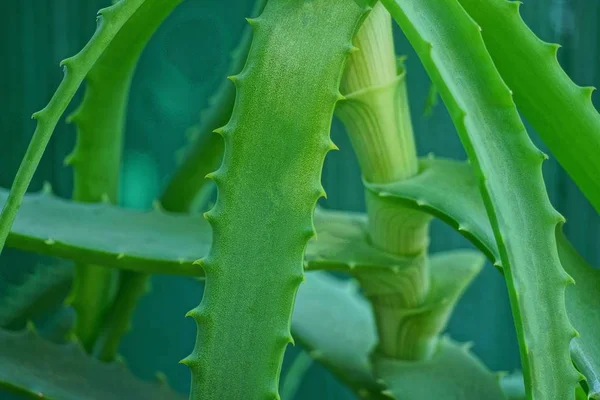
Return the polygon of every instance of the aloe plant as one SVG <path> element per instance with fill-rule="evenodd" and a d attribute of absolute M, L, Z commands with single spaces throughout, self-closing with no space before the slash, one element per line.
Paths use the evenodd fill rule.
<path fill-rule="evenodd" d="M 99 12 L 97 31 L 80 53 L 63 61 L 65 77 L 47 106 L 33 116 L 38 124 L 10 190 L 0 189 L 0 245 L 74 261 L 76 265 L 40 266 L 20 285 L 12 285 L 0 304 L 0 388 L 33 398 L 64 399 L 182 398 L 160 378 L 158 383 L 140 382 L 117 360 L 119 344 L 152 274 L 177 274 L 205 284 L 200 305 L 187 313 L 197 324 L 196 346 L 182 362 L 191 369 L 190 399 L 292 399 L 312 359 L 326 366 L 361 399 L 600 399 L 600 347 L 595 335 L 600 329 L 600 272 L 587 264 L 561 231 L 565 220 L 550 204 L 541 171 L 545 155 L 532 144 L 518 111 L 523 113 L 596 210 L 599 197 L 600 116 L 589 100 L 591 89 L 576 87 L 556 62 L 556 46 L 540 42 L 519 17 L 517 4 L 501 0 L 258 0 L 246 33 L 232 56 L 232 75 L 219 88 L 155 209 L 146 213 L 114 206 L 130 84 L 138 59 L 150 37 L 180 1 L 176 0 L 121 0 Z M 486 256 L 505 278 L 520 349 L 523 374 L 505 378 L 488 368 L 464 345 L 443 334 L 454 307 L 483 266 Z M 468 157 L 468 162 L 417 156 L 406 83 L 411 78 L 394 51 L 392 22 L 396 21 L 420 59 L 447 108 Z M 320 175 L 327 152 L 337 148 L 328 135 L 334 112 L 345 125 L 363 174 L 367 211 L 363 214 L 320 209 L 316 202 L 325 195 Z M 58 199 L 48 187 L 40 193 L 25 193 L 57 123 L 82 82 L 86 83 L 83 103 L 70 119 L 79 131 L 76 147 L 68 162 L 75 175 L 74 200 Z M 429 254 L 429 224 L 433 217 L 447 222 L 479 249 Z M 57 321 L 51 334 L 30 322 L 56 308 L 75 311 L 75 321 Z M 295 340 L 305 348 L 280 384 L 284 351 Z M 212 190 L 209 179 L 217 185 L 217 201 L 208 212 L 198 216 Z M 351 279 L 342 281 L 327 272 L 344 272 Z"/>

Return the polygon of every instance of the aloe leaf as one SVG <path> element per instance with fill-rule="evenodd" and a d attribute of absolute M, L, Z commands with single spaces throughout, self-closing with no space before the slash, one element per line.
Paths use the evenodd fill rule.
<path fill-rule="evenodd" d="M 174 392 L 165 384 L 144 382 L 137 379 L 121 363 L 104 363 L 89 357 L 79 345 L 74 343 L 60 345 L 49 342 L 29 330 L 21 332 L 0 331 L 0 388 L 35 399 L 60 400 L 95 400 L 99 399 L 114 400 L 130 399 L 159 400 L 183 400 L 184 397 Z"/>
<path fill-rule="evenodd" d="M 107 311 L 104 327 L 98 340 L 98 350 L 95 352 L 100 360 L 107 362 L 113 361 L 117 356 L 121 339 L 131 328 L 131 319 L 136 309 L 139 299 L 150 290 L 150 286 L 149 275 L 133 271 L 121 271 L 119 278 L 119 287 L 112 305 Z"/>
<path fill-rule="evenodd" d="M 308 349 L 310 355 L 331 370 L 345 383 L 364 399 L 390 399 L 390 393 L 386 391 L 387 387 L 376 379 L 387 377 L 372 371 L 370 361 L 371 353 L 377 343 L 377 335 L 373 314 L 368 302 L 360 293 L 358 285 L 355 281 L 342 281 L 324 273 L 314 272 L 306 276 L 306 281 L 299 289 L 292 322 L 294 338 Z M 432 298 L 422 312 L 440 312 L 449 315 L 449 311 L 460 296 L 467 285 L 482 267 L 482 258 L 480 254 L 467 250 L 436 254 L 431 257 L 432 284 L 438 297 Z M 448 398 L 464 398 L 459 395 L 469 388 L 478 388 L 469 399 L 504 399 L 497 380 L 489 380 L 490 372 L 484 370 L 481 363 L 470 354 L 464 363 L 446 364 L 448 368 L 467 368 L 478 373 L 468 382 L 462 382 L 447 393 Z M 418 390 L 413 388 L 396 392 L 392 398 L 418 400 L 432 397 L 421 397 Z M 431 374 L 421 377 L 429 382 L 427 387 L 440 385 L 445 379 Z M 422 365 L 418 363 L 407 362 L 407 365 Z M 385 369 L 384 374 L 396 375 Z M 446 320 L 440 319 L 443 326 Z M 449 374 L 441 374 L 447 378 Z M 487 397 L 477 395 L 487 394 Z"/>
<path fill-rule="evenodd" d="M 68 121 L 76 125 L 77 131 L 77 141 L 74 149 L 64 162 L 73 167 L 74 177 L 74 200 L 85 202 L 99 202 L 106 199 L 113 203 L 117 201 L 119 167 L 120 169 L 124 126 L 131 82 L 140 56 L 151 36 L 181 0 L 143 0 L 139 7 L 122 26 L 102 52 L 85 77 L 86 88 L 83 101 L 74 113 L 68 117 Z M 121 1 L 126 3 L 131 0 Z"/>
<path fill-rule="evenodd" d="M 277 399 L 282 358 L 287 344 L 291 342 L 290 323 L 296 291 L 303 279 L 303 259 L 307 242 L 314 236 L 313 213 L 317 199 L 324 194 L 320 179 L 324 156 L 334 147 L 328 134 L 335 104 L 340 97 L 338 89 L 345 59 L 352 49 L 352 38 L 366 12 L 353 1 L 318 0 L 307 2 L 292 0 L 276 0 L 268 2 L 260 17 L 249 21 L 255 33 L 246 64 L 241 73 L 231 78 L 236 87 L 236 100 L 230 121 L 217 131 L 224 137 L 225 151 L 222 166 L 209 176 L 217 184 L 218 196 L 215 207 L 205 214 L 213 230 L 212 245 L 208 256 L 199 261 L 206 274 L 206 286 L 201 304 L 188 313 L 198 324 L 196 345 L 191 355 L 181 361 L 191 369 L 192 381 L 190 398 L 200 400 L 231 398 Z"/>
<path fill-rule="evenodd" d="M 46 107 L 33 114 L 32 118 L 37 119 L 37 125 L 30 143 L 14 180 L 10 194 L 0 214 L 0 252 L 3 247 L 17 214 L 23 198 L 47 145 L 58 122 L 84 79 L 114 38 L 146 0 L 122 0 L 111 6 L 100 10 L 97 19 L 98 23 L 96 31 L 91 39 L 79 53 L 60 62 L 64 72 L 64 76 L 59 86 Z"/>
<path fill-rule="evenodd" d="M 78 203 L 58 198 L 44 192 L 25 195 L 22 209 L 14 224 L 7 245 L 22 250 L 80 261 L 92 262 L 99 265 L 151 274 L 156 273 L 197 276 L 203 273 L 200 267 L 194 264 L 194 260 L 208 255 L 212 235 L 209 224 L 199 215 L 189 215 L 165 212 L 158 209 L 149 212 L 119 208 L 108 204 L 94 204 Z M 315 213 L 315 224 L 319 237 L 309 242 L 304 260 L 306 270 L 321 269 L 350 272 L 366 272 L 375 268 L 401 268 L 407 261 L 377 250 L 368 244 L 366 229 L 366 215 L 329 211 L 317 209 Z M 0 205 L 6 198 L 8 192 L 0 189 Z"/>
<path fill-rule="evenodd" d="M 501 400 L 506 398 L 500 387 L 497 376 L 491 372 L 478 360 L 468 352 L 468 346 L 456 344 L 444 337 L 438 345 L 437 351 L 431 360 L 423 361 L 414 361 L 410 362 L 398 360 L 379 358 L 375 360 L 376 367 L 382 378 L 389 387 L 389 392 L 397 400 L 424 400 L 428 399 L 445 400 L 453 400 L 458 399 L 465 400 L 494 399 Z"/>
<path fill-rule="evenodd" d="M 22 284 L 8 286 L 0 299 L 0 328 L 14 329 L 24 325 L 27 321 L 32 320 L 48 310 L 58 305 L 64 299 L 70 288 L 73 272 L 69 265 L 59 264 L 55 265 L 38 265 L 31 274 L 27 275 Z"/>
<path fill-rule="evenodd" d="M 356 392 L 374 395 L 382 392 L 386 388 L 378 383 L 372 374 L 369 356 L 377 343 L 377 334 L 374 318 L 369 302 L 361 295 L 358 283 L 354 280 L 343 281 L 323 272 L 317 271 L 306 275 L 306 281 L 300 286 L 294 308 L 292 327 L 294 339 L 308 350 L 311 357 L 324 365 Z"/>
<path fill-rule="evenodd" d="M 459 135 L 475 171 L 500 253 L 509 293 L 519 344 L 527 393 L 532 400 L 573 398 L 579 377 L 570 360 L 569 345 L 577 333 L 568 320 L 565 303 L 565 289 L 572 279 L 561 266 L 556 246 L 555 227 L 565 220 L 550 204 L 544 185 L 541 166 L 545 156 L 531 142 L 517 112 L 510 93 L 497 71 L 485 47 L 479 28 L 456 0 L 382 0 L 415 49 L 450 112 Z"/>
<path fill-rule="evenodd" d="M 310 356 L 332 370 L 340 379 L 364 399 L 390 399 L 381 392 L 386 389 L 372 374 L 369 359 L 370 352 L 377 342 L 374 320 L 369 303 L 360 293 L 358 285 L 354 280 L 343 281 L 321 272 L 314 272 L 306 276 L 306 281 L 300 286 L 292 320 L 293 337 L 308 349 Z M 146 392 L 142 390 L 138 396 L 126 397 L 129 392 L 120 392 L 119 388 L 102 387 L 106 380 L 115 380 L 120 387 L 133 379 L 121 365 L 101 363 L 89 357 L 74 344 L 60 346 L 48 343 L 31 332 L 10 334 L 0 331 L 0 348 L 4 349 L 7 337 L 19 344 L 13 353 L 0 352 L 0 368 L 0 387 L 11 387 L 36 399 L 40 391 L 49 399 L 144 398 Z M 467 282 L 482 265 L 479 253 L 464 250 L 433 255 L 432 259 L 434 275 L 450 277 L 458 282 Z M 49 354 L 50 358 L 41 365 L 22 363 L 22 358 L 31 354 Z M 16 380 L 3 369 L 3 364 L 8 371 L 11 365 L 20 365 L 27 369 L 26 373 L 13 372 L 21 378 Z M 55 397 L 57 393 L 70 392 L 72 379 L 75 389 L 70 397 Z M 87 374 L 98 374 L 100 382 L 96 381 Z M 132 391 L 139 387 L 139 382 L 132 382 Z M 33 367 L 42 369 L 44 373 L 37 373 Z M 451 271 L 457 271 L 462 278 L 458 278 Z M 47 280 L 47 287 L 55 285 Z M 454 287 L 460 290 L 462 283 Z M 450 303 L 456 300 L 451 296 Z M 47 368 L 56 373 L 47 372 Z M 62 377 L 58 382 L 56 376 Z M 99 394 L 98 389 L 104 390 Z"/>
<path fill-rule="evenodd" d="M 600 212 L 600 148 L 600 115 L 592 103 L 591 98 L 593 88 L 577 86 L 560 67 L 557 58 L 558 45 L 543 42 L 531 31 L 522 19 L 519 13 L 520 2 L 503 0 L 459 0 L 461 4 L 470 15 L 481 26 L 483 39 L 496 67 L 504 80 L 513 92 L 515 102 L 559 162 L 563 166 L 598 212 Z M 572 140 L 575 134 L 578 140 Z"/>
<path fill-rule="evenodd" d="M 463 162 L 439 159 L 426 159 L 421 161 L 419 174 L 411 179 L 391 184 L 366 184 L 368 188 L 382 196 L 393 198 L 404 206 L 410 206 L 429 213 L 446 222 L 483 251 L 496 266 L 503 267 L 490 223 L 471 166 Z M 560 259 L 567 272 L 575 279 L 576 284 L 567 289 L 566 300 L 568 316 L 580 335 L 571 342 L 571 353 L 573 361 L 586 378 L 592 398 L 600 398 L 600 347 L 597 340 L 597 333 L 600 329 L 600 271 L 591 267 L 578 254 L 558 228 L 556 234 Z"/>
<path fill-rule="evenodd" d="M 160 201 L 161 205 L 168 211 L 179 212 L 187 212 L 191 210 L 195 201 L 199 196 L 208 197 L 206 192 L 211 193 L 210 180 L 206 179 L 206 175 L 218 168 L 222 160 L 223 154 L 223 138 L 219 135 L 215 135 L 213 131 L 226 124 L 232 113 L 236 92 L 233 83 L 225 79 L 215 93 L 209 100 L 207 108 L 201 112 L 199 125 L 190 129 L 187 134 L 190 143 L 178 151 L 182 158 L 181 163 L 167 184 Z M 241 40 L 230 56 L 230 63 L 229 72 L 234 75 L 241 71 L 247 58 L 252 38 L 252 29 L 248 26 L 243 32 Z M 253 16 L 261 14 L 267 0 L 256 0 L 252 13 Z"/>
<path fill-rule="evenodd" d="M 600 270 L 594 269 L 581 257 L 561 231 L 557 231 L 557 237 L 560 257 L 568 273 L 575 279 L 576 285 L 567 289 L 567 308 L 569 316 L 581 336 L 574 339 L 571 345 L 571 352 L 574 363 L 586 378 L 586 382 L 588 389 L 588 394 L 591 399 L 600 399 L 600 341 L 598 341 L 598 332 L 600 332 Z"/>
<path fill-rule="evenodd" d="M 149 39 L 174 8 L 182 0 L 145 0 L 114 37 L 85 77 L 86 89 L 82 103 L 67 120 L 77 126 L 77 141 L 74 149 L 64 162 L 73 167 L 74 178 L 73 199 L 82 202 L 99 202 L 103 201 L 117 202 L 124 129 L 130 86 L 139 58 Z M 98 265 L 83 264 L 76 265 L 73 289 L 68 301 L 77 312 L 76 333 L 88 351 L 91 350 L 104 323 L 106 314 L 112 303 L 116 280 L 115 272 Z M 106 332 L 109 342 L 118 342 L 123 327 L 117 327 Z M 111 357 L 104 348 L 105 357 Z M 128 306 L 113 305 L 124 309 Z"/>
<path fill-rule="evenodd" d="M 96 203 L 77 203 L 55 197 L 48 193 L 43 192 L 34 194 L 27 194 L 7 242 L 8 246 L 47 255 L 60 257 L 110 267 L 119 267 L 130 270 L 149 273 L 169 273 L 193 275 L 200 269 L 192 263 L 196 256 L 206 254 L 210 245 L 210 229 L 207 223 L 200 223 L 201 216 L 190 217 L 183 215 L 165 213 L 159 210 L 150 212 L 122 209 L 108 204 Z M 7 194 L 6 190 L 0 190 L 0 204 L 6 200 Z"/>

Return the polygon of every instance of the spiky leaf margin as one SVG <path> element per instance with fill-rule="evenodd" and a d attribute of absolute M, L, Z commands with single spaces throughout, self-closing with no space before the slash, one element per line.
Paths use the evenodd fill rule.
<path fill-rule="evenodd" d="M 450 112 L 461 140 L 475 171 L 503 264 L 518 339 L 527 391 L 532 400 L 572 398 L 579 376 L 570 359 L 569 345 L 577 333 L 568 320 L 565 303 L 565 289 L 573 280 L 562 268 L 558 255 L 554 229 L 565 220 L 550 204 L 544 185 L 541 166 L 545 156 L 532 143 L 521 121 L 510 92 L 499 75 L 481 37 L 481 30 L 456 0 L 382 0 L 415 49 Z"/>
<path fill-rule="evenodd" d="M 191 399 L 205 400 L 230 398 L 278 399 L 279 374 L 285 348 L 291 341 L 290 322 L 296 291 L 303 279 L 303 256 L 308 241 L 314 236 L 313 213 L 317 199 L 325 194 L 320 179 L 325 154 L 335 147 L 328 136 L 335 103 L 340 98 L 338 87 L 345 59 L 352 49 L 352 38 L 366 12 L 353 1 L 316 0 L 308 2 L 293 0 L 269 1 L 260 17 L 249 21 L 254 30 L 253 42 L 243 72 L 231 78 L 236 86 L 236 100 L 230 121 L 217 131 L 224 137 L 225 151 L 221 167 L 209 176 L 219 188 L 216 206 L 205 215 L 213 230 L 212 246 L 209 255 L 200 262 L 207 278 L 202 304 L 188 313 L 199 325 L 195 350 L 183 361 L 192 371 Z"/>

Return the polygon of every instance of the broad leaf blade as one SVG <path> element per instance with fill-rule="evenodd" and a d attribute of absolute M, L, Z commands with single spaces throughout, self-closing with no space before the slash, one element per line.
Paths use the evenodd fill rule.
<path fill-rule="evenodd" d="M 388 386 L 391 393 L 396 400 L 426 400 L 430 399 L 443 400 L 501 400 L 506 398 L 500 387 L 498 376 L 489 371 L 481 362 L 468 352 L 468 347 L 459 345 L 445 338 L 440 341 L 436 353 L 431 360 L 410 362 L 380 358 L 376 358 L 375 363 L 377 371 Z"/>
<path fill-rule="evenodd" d="M 208 256 L 200 260 L 207 282 L 201 304 L 187 314 L 197 322 L 198 332 L 195 349 L 181 362 L 190 368 L 192 377 L 190 398 L 204 400 L 229 398 L 278 399 L 278 381 L 286 345 L 291 342 L 290 324 L 296 292 L 304 276 L 303 261 L 307 243 L 314 235 L 313 212 L 317 201 L 324 193 L 320 180 L 325 154 L 334 147 L 329 136 L 331 120 L 338 97 L 339 83 L 345 60 L 351 50 L 352 38 L 367 11 L 351 1 L 316 0 L 308 2 L 279 0 L 268 2 L 260 17 L 249 21 L 255 33 L 244 69 L 231 79 L 236 87 L 236 98 L 230 122 L 216 131 L 224 137 L 225 148 L 222 165 L 208 176 L 216 183 L 218 194 L 215 206 L 205 215 L 213 230 L 212 243 Z"/>
<path fill-rule="evenodd" d="M 157 210 L 149 212 L 125 209 L 105 204 L 84 204 L 58 198 L 46 193 L 26 194 L 20 212 L 9 236 L 8 245 L 22 250 L 117 268 L 149 273 L 160 273 L 199 276 L 203 271 L 192 262 L 207 255 L 211 240 L 210 226 L 202 216 L 170 213 Z M 305 266 L 308 270 L 325 269 L 351 272 L 402 265 L 406 261 L 377 250 L 368 244 L 366 229 L 366 217 L 361 214 L 335 212 L 318 209 L 315 213 L 315 223 L 319 237 L 310 241 L 306 252 Z M 8 192 L 0 189 L 0 206 L 5 200 Z"/>
<path fill-rule="evenodd" d="M 0 387 L 37 399 L 60 400 L 131 400 L 183 400 L 184 397 L 175 393 L 165 384 L 154 384 L 138 380 L 122 364 L 114 363 L 108 364 L 89 357 L 80 346 L 73 344 L 59 345 L 48 342 L 31 331 L 17 332 L 0 331 Z"/>

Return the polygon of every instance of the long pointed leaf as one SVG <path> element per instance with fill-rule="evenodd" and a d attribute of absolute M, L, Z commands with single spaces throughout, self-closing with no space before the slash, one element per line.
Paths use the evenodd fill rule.
<path fill-rule="evenodd" d="M 193 216 L 166 212 L 158 210 L 147 212 L 119 208 L 108 204 L 83 204 L 57 198 L 47 193 L 27 194 L 7 243 L 11 247 L 23 250 L 80 261 L 94 262 L 99 265 L 148 273 L 160 273 L 198 276 L 203 272 L 193 261 L 208 254 L 212 235 L 207 221 L 199 215 Z M 406 261 L 377 250 L 368 244 L 365 215 L 327 211 L 317 209 L 314 219 L 319 238 L 310 241 L 305 256 L 305 269 L 320 269 L 363 272 L 371 268 L 401 267 Z M 7 192 L 0 189 L 0 205 L 6 198 Z"/>
<path fill-rule="evenodd" d="M 531 123 L 552 153 L 573 179 L 596 209 L 600 213 L 600 129 L 600 115 L 591 102 L 592 87 L 578 87 L 561 68 L 557 59 L 558 45 L 543 42 L 526 26 L 519 13 L 520 2 L 503 0 L 459 0 L 461 4 L 482 28 L 483 38 L 496 67 L 513 93 L 516 104 Z"/>
<path fill-rule="evenodd" d="M 576 332 L 569 322 L 566 312 L 565 289 L 572 279 L 561 266 L 556 246 L 555 229 L 564 219 L 550 204 L 544 185 L 541 167 L 544 156 L 531 142 L 517 112 L 510 93 L 497 71 L 485 47 L 479 28 L 456 0 L 382 0 L 415 49 L 450 112 L 464 147 L 474 168 L 498 246 L 506 277 L 511 306 L 516 327 L 527 391 L 532 400 L 572 399 L 579 377 L 570 360 L 569 345 Z"/>
<path fill-rule="evenodd" d="M 61 62 L 65 76 L 46 107 L 33 114 L 32 118 L 37 119 L 37 125 L 31 141 L 14 180 L 10 194 L 0 214 L 0 252 L 3 248 L 24 196 L 47 145 L 57 124 L 85 77 L 121 29 L 143 4 L 147 0 L 122 0 L 111 6 L 99 11 L 97 19 L 98 23 L 96 31 L 91 39 L 79 53 Z"/>

